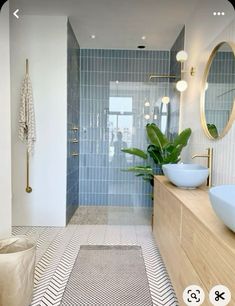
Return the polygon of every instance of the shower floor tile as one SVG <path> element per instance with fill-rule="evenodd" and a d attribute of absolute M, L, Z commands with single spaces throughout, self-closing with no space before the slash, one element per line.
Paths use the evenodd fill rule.
<path fill-rule="evenodd" d="M 61 300 L 80 247 L 80 245 L 138 245 L 142 247 L 143 254 L 153 305 L 177 306 L 178 305 L 173 288 L 161 257 L 152 235 L 151 227 L 147 225 L 137 225 L 139 226 L 130 225 L 126 226 L 122 225 L 79 225 L 69 224 L 66 228 L 44 227 L 13 227 L 13 235 L 20 235 L 24 234 L 37 240 L 37 249 L 34 290 L 33 300 L 31 306 L 52 305 L 60 305 Z M 100 305 L 90 305 L 94 306 Z"/>
<path fill-rule="evenodd" d="M 109 206 L 101 206 L 99 207 L 95 206 L 80 206 L 76 211 L 70 221 L 70 224 L 85 225 L 89 224 L 92 225 L 102 225 L 106 224 L 113 225 L 151 225 L 152 209 L 148 208 L 138 207 L 131 207 Z"/>
<path fill-rule="evenodd" d="M 107 207 L 103 206 L 102 207 L 92 206 L 80 206 L 76 211 L 70 221 L 70 224 L 75 224 L 86 225 L 88 224 L 92 225 L 96 225 L 107 224 L 108 216 L 108 211 Z"/>

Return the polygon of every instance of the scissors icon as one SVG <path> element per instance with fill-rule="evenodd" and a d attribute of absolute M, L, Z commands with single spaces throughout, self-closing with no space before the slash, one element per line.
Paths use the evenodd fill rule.
<path fill-rule="evenodd" d="M 216 294 L 215 301 L 219 301 L 220 299 L 225 300 L 225 297 L 223 297 L 225 293 L 225 292 L 220 293 L 219 291 L 215 291 L 215 296 Z"/>

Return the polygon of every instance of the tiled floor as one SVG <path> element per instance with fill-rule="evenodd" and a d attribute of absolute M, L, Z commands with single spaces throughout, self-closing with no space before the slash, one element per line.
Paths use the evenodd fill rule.
<path fill-rule="evenodd" d="M 70 224 L 74 224 L 87 225 L 87 224 L 94 225 L 102 225 L 106 224 L 113 225 L 150 225 L 151 221 L 152 209 L 150 208 L 136 207 L 128 207 L 106 206 L 80 206 L 75 213 L 71 219 Z"/>
<path fill-rule="evenodd" d="M 64 228 L 40 227 L 13 227 L 13 235 L 20 235 L 24 234 L 37 239 L 37 262 L 35 276 L 35 285 L 32 306 L 51 305 L 60 305 L 61 299 L 76 258 L 79 251 L 80 245 L 140 245 L 142 249 L 153 305 L 159 306 L 164 305 L 168 306 L 173 305 L 178 305 L 167 273 L 153 238 L 150 226 L 138 225 L 134 226 L 106 225 L 77 225 L 71 224 Z"/>

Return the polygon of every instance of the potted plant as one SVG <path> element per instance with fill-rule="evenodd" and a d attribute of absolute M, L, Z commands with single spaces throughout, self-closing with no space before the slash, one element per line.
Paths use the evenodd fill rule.
<path fill-rule="evenodd" d="M 142 177 L 145 181 L 149 181 L 152 186 L 154 181 L 154 175 L 159 174 L 163 175 L 162 169 L 162 165 L 172 163 L 178 163 L 180 160 L 180 155 L 182 150 L 187 144 L 191 134 L 191 130 L 192 129 L 188 128 L 184 130 L 171 141 L 163 134 L 156 124 L 152 123 L 146 125 L 146 130 L 148 138 L 149 143 L 146 151 L 136 148 L 123 148 L 122 152 L 140 157 L 144 160 L 148 160 L 150 156 L 150 158 L 153 162 L 153 166 L 149 165 L 145 166 L 141 165 L 137 165 L 126 169 L 123 171 L 137 172 L 136 176 Z"/>

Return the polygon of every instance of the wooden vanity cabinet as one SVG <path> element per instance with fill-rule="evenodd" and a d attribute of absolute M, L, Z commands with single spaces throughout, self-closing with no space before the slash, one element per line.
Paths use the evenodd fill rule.
<path fill-rule="evenodd" d="M 232 298 L 231 305 L 235 305 L 235 234 L 225 227 L 215 214 L 211 206 L 206 188 L 191 190 L 186 190 L 180 189 L 174 186 L 163 176 L 156 176 L 154 180 L 154 203 L 153 232 L 177 296 L 180 306 L 185 305 L 182 298 L 183 291 L 188 286 L 193 284 L 201 286 L 205 292 L 206 299 L 203 305 L 212 305 L 209 301 L 209 292 L 212 287 L 219 284 L 223 284 L 229 288 L 232 294 Z"/>

